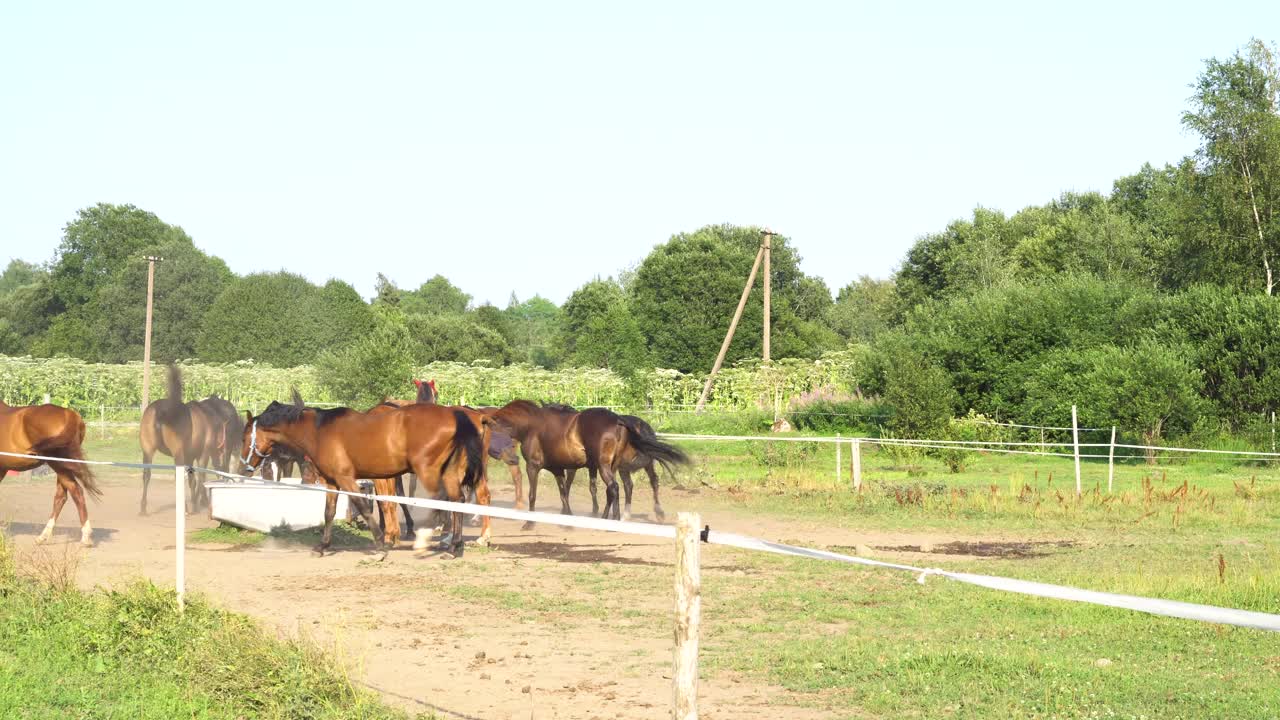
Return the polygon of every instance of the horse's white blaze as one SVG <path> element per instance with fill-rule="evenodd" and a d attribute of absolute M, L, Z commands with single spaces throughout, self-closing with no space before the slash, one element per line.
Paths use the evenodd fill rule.
<path fill-rule="evenodd" d="M 52 536 L 55 525 L 55 518 L 50 518 L 47 522 L 45 528 L 38 537 L 36 541 L 38 543 L 44 543 Z"/>

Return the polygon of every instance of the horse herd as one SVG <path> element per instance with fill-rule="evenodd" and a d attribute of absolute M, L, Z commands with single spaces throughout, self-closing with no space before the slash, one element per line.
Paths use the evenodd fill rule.
<path fill-rule="evenodd" d="M 387 399 L 369 410 L 307 407 L 295 389 L 290 403 L 272 402 L 261 414 L 239 413 L 232 403 L 216 396 L 184 403 L 181 372 L 172 364 L 167 371 L 167 396 L 145 407 L 139 433 L 144 465 L 150 465 L 156 452 L 172 457 L 176 465 L 230 472 L 237 464 L 249 477 L 260 470 L 266 478 L 275 478 L 275 468 L 301 466 L 303 480 L 359 494 L 358 479 L 371 480 L 378 495 L 404 495 L 403 475 L 411 475 L 431 497 L 489 505 L 487 456 L 507 464 L 515 487 L 517 510 L 526 508 L 519 464 L 522 457 L 529 482 L 527 509 L 535 510 L 538 474 L 545 468 L 557 479 L 563 514 L 571 514 L 569 496 L 576 471 L 585 468 L 589 474 L 593 513 L 611 519 L 630 519 L 633 472 L 646 471 L 653 489 L 655 518 L 663 520 L 655 463 L 668 468 L 689 461 L 681 450 L 660 440 L 644 420 L 602 408 L 575 409 L 565 405 L 516 400 L 501 407 L 439 406 L 434 381 L 413 380 L 418 390 L 414 400 Z M 53 405 L 11 407 L 0 403 L 0 475 L 48 465 L 58 478 L 52 515 L 38 541 L 47 540 L 68 494 L 81 515 L 82 544 L 93 544 L 84 494 L 102 495 L 89 465 L 67 461 L 83 460 L 84 420 L 73 410 Z M 373 532 L 373 546 L 382 558 L 400 540 L 396 503 L 380 502 L 375 522 L 373 505 L 354 493 L 349 505 Z M 448 557 L 462 553 L 462 514 L 450 512 L 441 545 Z M 322 556 L 330 547 L 338 495 L 327 494 L 322 540 L 313 551 Z M 193 471 L 188 473 L 187 513 L 209 506 L 208 493 Z M 151 470 L 144 467 L 140 511 L 145 515 Z M 486 515 L 479 542 L 486 543 L 492 535 Z M 597 477 L 606 485 L 603 509 L 597 497 Z M 407 507 L 402 506 L 407 534 L 415 534 Z M 625 492 L 625 505 L 619 493 L 619 478 Z"/>

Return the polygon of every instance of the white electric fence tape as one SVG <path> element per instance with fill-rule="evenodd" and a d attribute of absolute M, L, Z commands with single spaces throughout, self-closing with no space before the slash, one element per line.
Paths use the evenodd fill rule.
<path fill-rule="evenodd" d="M 921 584 L 931 574 L 977 586 L 1034 596 L 1094 604 L 1165 616 L 1280 632 L 1280 615 L 1168 600 L 1117 594 L 1023 580 L 949 571 L 881 561 L 826 551 L 789 545 L 731 533 L 709 530 L 704 538 L 708 543 L 791 556 L 900 570 L 917 574 Z M 439 500 L 343 491 L 316 485 L 297 485 L 259 479 L 213 470 L 194 468 L 234 482 L 205 483 L 208 488 L 237 487 L 287 488 L 294 490 L 331 493 L 381 502 L 390 502 L 416 507 L 581 528 L 673 539 L 676 529 L 672 526 L 528 511 Z M 0 452 L 0 455 L 92 465 L 107 465 L 131 468 L 174 468 L 170 465 L 77 460 Z"/>

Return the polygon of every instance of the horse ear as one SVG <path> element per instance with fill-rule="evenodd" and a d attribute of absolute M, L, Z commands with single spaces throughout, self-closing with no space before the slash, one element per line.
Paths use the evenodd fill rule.
<path fill-rule="evenodd" d="M 253 420 L 253 416 L 251 412 L 247 410 L 245 411 L 246 423 L 251 423 Z"/>
<path fill-rule="evenodd" d="M 419 379 L 415 378 L 412 381 L 416 388 L 421 388 L 423 382 Z"/>
<path fill-rule="evenodd" d="M 305 404 L 299 392 L 295 386 L 292 390 L 292 403 L 295 407 L 302 408 Z"/>

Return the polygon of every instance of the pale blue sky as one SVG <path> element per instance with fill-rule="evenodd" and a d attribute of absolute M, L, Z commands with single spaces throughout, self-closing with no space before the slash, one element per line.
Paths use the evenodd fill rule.
<path fill-rule="evenodd" d="M 1203 58 L 1228 55 L 1252 36 L 1280 40 L 1280 3 L 1032 3 L 650 2 L 420 2 L 4 3 L 0 10 L 0 259 L 48 260 L 76 209 L 99 202 L 132 203 L 186 229 L 201 247 L 224 258 L 237 273 L 286 268 L 318 281 L 339 276 L 369 296 L 378 270 L 410 289 L 439 271 L 482 301 L 540 293 L 559 302 L 584 281 L 631 265 L 672 234 L 712 223 L 766 224 L 794 239 L 808 272 L 823 277 L 834 290 L 861 274 L 888 276 L 914 239 L 981 205 L 1012 211 L 1071 190 L 1108 190 L 1116 177 L 1190 153 L 1196 142 L 1178 123 Z"/>

